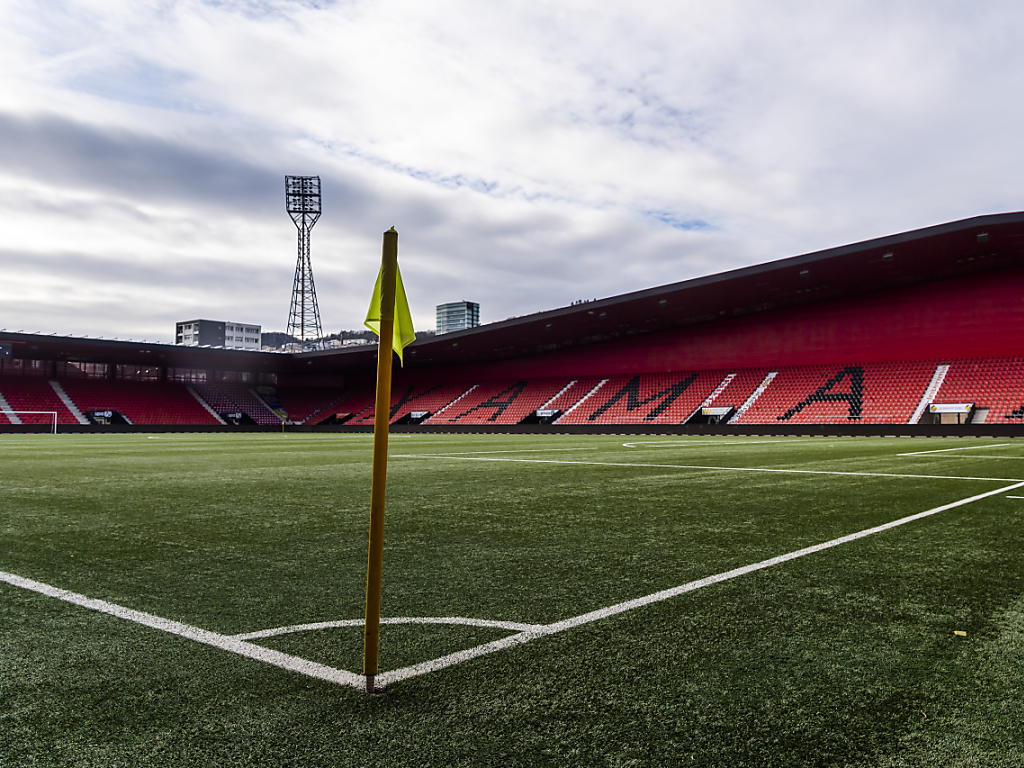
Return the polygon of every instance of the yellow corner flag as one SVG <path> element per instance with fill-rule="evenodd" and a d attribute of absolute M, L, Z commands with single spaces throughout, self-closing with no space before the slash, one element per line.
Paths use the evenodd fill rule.
<path fill-rule="evenodd" d="M 415 339 L 411 316 L 398 267 L 398 234 L 393 227 L 383 235 L 382 263 L 365 323 L 381 340 L 377 352 L 377 383 L 375 404 L 369 540 L 368 547 L 366 603 L 363 669 L 368 694 L 375 693 L 375 681 L 378 671 L 380 614 L 381 604 L 385 500 L 392 363 L 392 351 L 397 352 L 401 362 L 403 348 Z M 385 342 L 391 336 L 391 345 Z"/>
<path fill-rule="evenodd" d="M 392 348 L 399 358 L 401 364 L 404 368 L 403 353 L 403 348 L 416 339 L 413 323 L 401 275 L 396 264 L 396 286 Z M 383 270 L 383 265 L 377 278 L 370 304 L 364 325 L 380 337 L 381 315 L 381 285 Z"/>

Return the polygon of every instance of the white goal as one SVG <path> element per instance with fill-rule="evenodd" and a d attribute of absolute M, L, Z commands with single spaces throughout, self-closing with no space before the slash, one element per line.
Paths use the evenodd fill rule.
<path fill-rule="evenodd" d="M 0 413 L 7 417 L 14 424 L 24 424 L 20 417 L 21 415 L 50 415 L 52 424 L 52 435 L 57 433 L 58 412 L 54 411 L 29 411 L 2 409 Z"/>

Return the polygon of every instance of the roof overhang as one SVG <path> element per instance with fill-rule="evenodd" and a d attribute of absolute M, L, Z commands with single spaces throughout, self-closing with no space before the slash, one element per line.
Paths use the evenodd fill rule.
<path fill-rule="evenodd" d="M 466 364 L 529 356 L 655 332 L 671 330 L 738 317 L 808 305 L 1024 265 L 1024 212 L 981 216 L 797 256 L 481 326 L 477 328 L 418 340 L 405 350 L 406 367 Z M 349 351 L 324 351 L 303 353 L 296 356 L 353 370 L 374 366 L 375 347 Z"/>
<path fill-rule="evenodd" d="M 831 301 L 854 296 L 1015 267 L 1024 266 L 1024 211 L 981 216 L 783 259 L 762 264 L 502 321 L 463 331 L 419 339 L 405 350 L 406 368 L 470 364 L 523 357 L 739 317 Z M 375 367 L 376 345 L 290 354 L 253 352 L 124 341 L 0 332 L 0 341 L 14 342 L 14 357 L 40 359 L 261 372 L 343 373 L 370 372 Z"/>

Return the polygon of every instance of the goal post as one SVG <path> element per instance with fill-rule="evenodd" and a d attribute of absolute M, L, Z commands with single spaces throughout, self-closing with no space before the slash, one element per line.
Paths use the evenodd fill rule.
<path fill-rule="evenodd" d="M 10 416 L 18 416 L 20 423 L 24 424 L 19 418 L 23 415 L 47 415 L 51 417 L 52 430 L 51 434 L 57 434 L 58 411 L 31 411 L 19 410 L 1 409 L 0 413 L 8 418 L 11 423 L 15 423 L 13 419 L 10 419 Z"/>

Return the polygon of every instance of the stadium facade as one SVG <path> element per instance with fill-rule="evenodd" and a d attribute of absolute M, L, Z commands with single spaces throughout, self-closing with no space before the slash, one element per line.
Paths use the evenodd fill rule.
<path fill-rule="evenodd" d="M 1024 424 L 1024 212 L 977 217 L 418 340 L 406 349 L 404 368 L 395 369 L 391 421 L 451 427 L 546 422 L 557 426 L 676 425 L 719 421 L 724 425 L 905 425 L 950 419 L 932 406 L 961 407 L 958 421 L 1014 427 Z M 134 425 L 303 424 L 342 423 L 342 428 L 372 424 L 376 347 L 281 354 L 0 332 L 0 343 L 11 345 L 12 357 L 0 359 L 0 410 L 59 410 L 61 424 L 84 425 L 90 411 L 117 412 Z M 0 415 L 0 427 L 18 417 Z"/>

